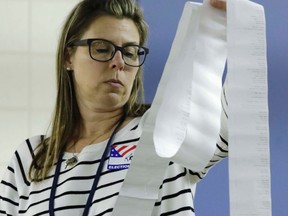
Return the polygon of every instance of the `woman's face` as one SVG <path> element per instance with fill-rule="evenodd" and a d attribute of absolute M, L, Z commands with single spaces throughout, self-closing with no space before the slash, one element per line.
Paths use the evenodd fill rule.
<path fill-rule="evenodd" d="M 129 98 L 135 77 L 139 67 L 132 67 L 125 64 L 122 58 L 121 52 L 117 51 L 113 59 L 107 62 L 99 62 L 92 59 L 89 54 L 89 46 L 76 46 L 67 63 L 73 71 L 74 83 L 78 104 L 81 110 L 83 107 L 99 111 L 108 112 L 123 108 Z M 97 38 L 107 40 L 118 46 L 123 46 L 127 44 L 139 44 L 140 38 L 137 28 L 133 21 L 130 19 L 120 19 L 110 16 L 103 16 L 95 19 L 91 24 L 83 35 L 81 39 Z"/>

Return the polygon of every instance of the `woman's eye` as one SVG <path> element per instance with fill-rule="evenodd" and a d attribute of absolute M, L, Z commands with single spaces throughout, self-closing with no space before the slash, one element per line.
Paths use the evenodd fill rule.
<path fill-rule="evenodd" d="M 134 59 L 137 58 L 137 49 L 134 48 L 136 47 L 126 47 L 126 49 L 124 49 L 123 54 L 128 58 Z"/>
<path fill-rule="evenodd" d="M 98 53 L 108 53 L 111 51 L 109 49 L 99 48 L 94 50 Z"/>
<path fill-rule="evenodd" d="M 135 57 L 135 53 L 129 52 L 125 52 L 124 55 L 129 58 L 134 58 Z"/>

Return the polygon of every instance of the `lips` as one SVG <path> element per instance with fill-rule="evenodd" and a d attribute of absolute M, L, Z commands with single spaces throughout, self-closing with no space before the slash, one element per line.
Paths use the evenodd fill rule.
<path fill-rule="evenodd" d="M 109 84 L 114 87 L 123 87 L 124 86 L 122 82 L 119 80 L 113 79 L 109 79 L 111 80 L 107 80 L 105 83 Z"/>

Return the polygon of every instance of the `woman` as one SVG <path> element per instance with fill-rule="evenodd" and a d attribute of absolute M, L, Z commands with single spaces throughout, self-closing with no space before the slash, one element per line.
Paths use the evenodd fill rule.
<path fill-rule="evenodd" d="M 112 215 L 113 208 L 142 131 L 142 117 L 148 108 L 142 103 L 143 96 L 141 68 L 150 49 L 144 47 L 147 36 L 147 26 L 144 20 L 142 12 L 137 4 L 132 0 L 83 0 L 72 11 L 68 17 L 64 26 L 58 47 L 57 64 L 57 76 L 58 92 L 51 136 L 37 136 L 26 140 L 16 152 L 0 185 L 0 214 L 9 215 L 97 215 Z M 194 215 L 193 201 L 195 185 L 205 174 L 206 170 L 201 173 L 194 172 L 171 162 L 168 168 L 164 181 L 159 190 L 159 197 L 153 210 L 153 215 Z M 227 155 L 227 143 L 223 140 L 219 144 L 215 156 L 208 165 L 207 169 Z M 216 2 L 215 7 L 225 8 L 225 3 Z"/>

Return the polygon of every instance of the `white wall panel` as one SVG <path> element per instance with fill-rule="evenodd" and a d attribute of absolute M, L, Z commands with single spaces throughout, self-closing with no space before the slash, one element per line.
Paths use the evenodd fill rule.
<path fill-rule="evenodd" d="M 74 5 L 76 1 L 70 1 L 72 0 L 66 1 L 61 1 L 33 0 L 31 6 L 31 46 L 32 52 L 46 52 L 55 53 L 56 49 L 57 43 L 62 25 L 64 20 Z"/>
<path fill-rule="evenodd" d="M 50 109 L 43 110 L 39 109 L 35 109 L 34 111 L 32 108 L 32 114 L 30 114 L 30 121 L 29 134 L 30 136 L 39 135 L 44 135 L 48 133 L 48 130 L 50 125 L 52 113 Z"/>
<path fill-rule="evenodd" d="M 2 179 L 2 177 L 6 168 L 6 164 L 1 164 L 0 162 L 0 179 Z"/>
<path fill-rule="evenodd" d="M 0 115 L 1 122 L 0 127 L 0 144 L 1 148 L 0 155 L 0 163 L 3 164 L 8 162 L 12 156 L 12 155 L 17 147 L 18 146 L 27 138 L 28 132 L 29 118 L 28 111 L 22 110 L 1 110 Z"/>
<path fill-rule="evenodd" d="M 37 55 L 31 55 L 31 60 L 30 81 L 31 85 L 30 88 L 30 92 L 31 102 L 30 106 L 34 109 L 48 109 L 52 110 L 54 107 L 56 92 L 56 81 L 55 56 L 51 54 L 39 54 Z"/>
<path fill-rule="evenodd" d="M 29 50 L 29 1 L 25 0 L 0 0 L 0 25 L 1 29 L 0 34 L 0 52 L 7 51 L 21 52 Z"/>
<path fill-rule="evenodd" d="M 19 55 L 16 53 L 14 54 L 0 54 L 0 73 L 1 77 L 0 82 L 0 108 L 9 108 L 14 107 L 26 109 L 28 105 L 29 101 L 28 97 L 29 91 L 29 82 L 28 84 L 29 76 L 29 60 L 27 55 Z"/>

